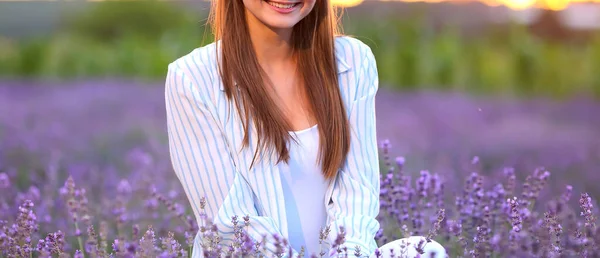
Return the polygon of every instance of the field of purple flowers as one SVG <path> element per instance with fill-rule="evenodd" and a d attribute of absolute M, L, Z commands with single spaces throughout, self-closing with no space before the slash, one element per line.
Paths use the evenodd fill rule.
<path fill-rule="evenodd" d="M 377 98 L 378 134 L 381 144 L 382 174 L 380 232 L 377 237 L 380 244 L 409 235 L 422 235 L 441 243 L 452 257 L 600 257 L 600 229 L 596 226 L 600 157 L 600 104 L 585 100 L 560 103 L 543 100 L 523 100 L 476 97 L 450 93 L 398 93 L 382 88 Z M 222 252 L 237 255 L 252 254 L 261 243 L 250 243 L 240 226 L 239 243 L 230 247 L 218 247 L 218 238 L 211 227 L 197 225 L 182 189 L 171 170 L 167 145 L 163 91 L 159 83 L 120 81 L 49 83 L 2 81 L 0 87 L 0 257 L 186 257 L 191 254 L 191 238 L 199 230 L 210 239 L 207 254 Z M 241 225 L 247 222 L 241 217 L 235 220 Z"/>

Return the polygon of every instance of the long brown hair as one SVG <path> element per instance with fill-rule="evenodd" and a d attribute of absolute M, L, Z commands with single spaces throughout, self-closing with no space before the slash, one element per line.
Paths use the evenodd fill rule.
<path fill-rule="evenodd" d="M 212 0 L 213 4 L 209 18 L 216 41 L 220 41 L 220 51 L 217 55 L 219 62 L 219 71 L 227 97 L 235 101 L 238 113 L 243 119 L 243 128 L 246 133 L 243 140 L 243 147 L 249 147 L 248 125 L 253 121 L 256 129 L 258 144 L 251 167 L 254 163 L 259 150 L 272 154 L 274 150 L 278 154 L 277 163 L 283 161 L 288 162 L 290 157 L 287 142 L 292 138 L 289 134 L 290 124 L 269 94 L 264 83 L 265 73 L 259 64 L 250 37 L 243 0 Z M 319 126 L 320 144 L 318 160 L 321 164 L 325 178 L 330 179 L 336 176 L 338 169 L 342 167 L 348 154 L 350 142 L 350 131 L 338 84 L 338 76 L 334 45 L 334 37 L 340 33 L 336 11 L 328 0 L 316 0 L 314 8 L 307 16 L 294 26 L 291 38 L 293 51 L 298 61 L 298 70 L 302 75 L 302 79 L 311 110 Z M 237 85 L 239 93 L 234 90 Z"/>

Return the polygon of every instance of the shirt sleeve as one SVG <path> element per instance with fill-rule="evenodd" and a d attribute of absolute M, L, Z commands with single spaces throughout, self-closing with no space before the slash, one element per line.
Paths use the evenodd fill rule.
<path fill-rule="evenodd" d="M 378 89 L 378 75 L 375 58 L 370 48 L 364 44 L 362 65 L 359 69 L 358 74 L 356 98 L 351 105 L 349 119 L 351 134 L 351 143 L 347 161 L 343 169 L 338 172 L 328 209 L 328 213 L 331 218 L 329 240 L 331 244 L 338 234 L 341 226 L 345 232 L 345 242 L 343 246 L 347 247 L 349 257 L 355 257 L 356 246 L 360 247 L 361 256 L 370 256 L 377 247 L 374 237 L 380 226 L 376 218 L 379 212 L 380 173 L 376 134 L 375 96 Z M 336 250 L 331 249 L 329 257 L 336 257 Z"/>
<path fill-rule="evenodd" d="M 267 257 L 285 257 L 289 258 L 298 256 L 298 252 L 292 248 L 289 243 L 285 245 L 280 241 L 278 245 L 275 236 L 282 240 L 282 234 L 272 217 L 260 216 L 256 204 L 256 196 L 252 191 L 248 183 L 241 173 L 237 173 L 233 185 L 229 194 L 225 199 L 224 204 L 219 212 L 216 225 L 217 224 L 220 230 L 227 235 L 234 236 L 234 228 L 231 222 L 232 216 L 238 216 L 239 223 L 243 225 L 242 216 L 249 216 L 249 225 L 246 229 L 247 235 L 256 243 L 264 241 L 259 251 Z"/>
<path fill-rule="evenodd" d="M 211 99 L 209 75 L 201 72 L 188 73 L 172 63 L 169 67 L 166 79 L 165 95 L 167 114 L 167 120 L 170 152 L 173 168 L 184 189 L 200 225 L 204 224 L 201 216 L 200 200 L 205 196 L 206 204 L 204 211 L 210 220 L 217 226 L 219 235 L 222 239 L 221 246 L 225 252 L 234 239 L 235 234 L 232 222 L 233 216 L 237 215 L 239 223 L 243 225 L 243 217 L 249 215 L 250 223 L 247 232 L 254 242 L 261 242 L 266 235 L 265 247 L 260 250 L 271 258 L 277 249 L 273 240 L 273 235 L 282 236 L 273 219 L 260 215 L 255 206 L 255 198 L 252 190 L 236 166 L 225 134 L 219 121 L 220 115 L 215 104 Z M 284 258 L 288 256 L 290 245 L 283 246 Z M 195 248 L 203 246 L 196 243 Z M 194 250 L 201 254 L 203 250 Z M 200 238 L 201 243 L 207 239 Z M 297 252 L 293 250 L 294 257 Z"/>
<path fill-rule="evenodd" d="M 219 115 L 210 94 L 211 79 L 208 73 L 201 64 L 192 74 L 186 69 L 178 67 L 188 65 L 182 61 L 178 63 L 171 63 L 168 67 L 165 85 L 165 95 L 167 126 L 171 162 L 176 175 L 181 183 L 196 216 L 197 221 L 200 221 L 200 199 L 206 197 L 206 204 L 204 211 L 208 216 L 214 217 L 222 203 L 232 183 L 234 175 L 234 165 L 228 154 L 228 150 L 219 121 Z"/>

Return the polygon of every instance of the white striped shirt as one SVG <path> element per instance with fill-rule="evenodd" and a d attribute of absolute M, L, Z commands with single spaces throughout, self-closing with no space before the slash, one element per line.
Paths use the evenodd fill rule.
<path fill-rule="evenodd" d="M 235 109 L 234 104 L 227 100 L 219 74 L 216 59 L 218 44 L 214 42 L 203 47 L 199 47 L 169 64 L 165 87 L 165 93 L 169 146 L 173 168 L 184 189 L 196 217 L 200 221 L 200 199 L 205 195 L 207 202 L 205 211 L 218 226 L 224 244 L 228 244 L 233 237 L 232 217 L 237 214 L 239 219 L 250 214 L 250 225 L 248 232 L 255 241 L 261 241 L 264 235 L 271 236 L 275 233 L 286 238 L 288 228 L 280 176 L 274 163 L 274 157 L 261 159 L 249 170 L 256 144 L 254 127 L 250 132 L 250 148 L 242 148 L 243 131 L 241 119 Z M 374 237 L 380 226 L 378 222 L 380 180 L 375 118 L 375 96 L 378 89 L 378 75 L 375 58 L 370 48 L 362 42 L 347 35 L 335 38 L 335 51 L 341 95 L 347 112 L 351 133 L 351 143 L 349 155 L 334 181 L 328 186 L 326 199 L 327 221 L 331 231 L 325 243 L 325 249 L 332 243 L 342 225 L 346 232 L 345 242 L 350 256 L 354 256 L 354 246 L 360 246 L 362 255 L 371 255 L 377 247 Z M 268 237 L 265 256 L 272 257 L 275 250 L 272 239 Z M 193 253 L 193 257 L 201 257 L 202 253 L 197 234 Z M 293 250 L 295 256 L 301 250 Z"/>

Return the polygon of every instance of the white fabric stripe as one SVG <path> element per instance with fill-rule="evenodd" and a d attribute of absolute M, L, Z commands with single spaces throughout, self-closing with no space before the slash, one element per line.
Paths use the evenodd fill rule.
<path fill-rule="evenodd" d="M 211 114 L 207 107 L 206 102 L 198 103 L 205 100 L 200 100 L 194 91 L 193 84 L 189 82 L 182 76 L 180 85 L 183 96 L 179 101 L 183 111 L 188 114 L 183 115 L 188 119 L 189 124 L 189 128 L 183 127 L 184 133 L 188 139 L 190 150 L 188 151 L 192 157 L 207 157 L 212 161 L 214 161 L 211 150 L 212 145 L 208 143 L 210 137 L 215 138 L 212 129 L 216 124 L 210 122 L 213 120 L 208 117 Z M 194 161 L 201 165 L 196 167 L 198 172 L 200 167 L 204 167 L 204 171 L 211 171 L 214 173 L 204 173 L 200 175 L 203 177 L 201 184 L 205 182 L 216 182 L 212 177 L 216 177 L 217 163 L 213 162 L 207 162 L 207 158 L 194 158 Z M 207 214 L 212 218 L 218 209 L 219 198 L 224 195 L 217 192 L 213 186 L 204 194 L 207 198 Z M 207 136 L 207 131 L 210 132 L 211 136 Z M 202 120 L 197 116 L 202 115 Z"/>
<path fill-rule="evenodd" d="M 186 130 L 187 126 L 184 124 L 184 120 L 182 117 L 183 109 L 180 105 L 180 101 L 176 104 L 176 95 L 180 95 L 178 91 L 178 81 L 182 78 L 180 74 L 175 74 L 176 72 L 171 69 L 168 76 L 174 80 L 167 88 L 169 90 L 170 104 L 174 113 L 170 118 L 170 120 L 177 120 L 170 127 L 172 132 L 179 138 L 179 142 L 172 142 L 171 144 L 176 153 L 181 153 L 185 160 L 187 169 L 184 169 L 182 165 L 175 169 L 178 174 L 192 178 L 191 184 L 188 182 L 182 182 L 195 189 L 191 193 L 194 203 L 199 202 L 200 198 L 203 194 L 198 191 L 198 186 L 202 187 L 202 192 L 205 192 L 205 184 L 199 184 L 200 181 L 192 174 L 187 171 L 198 170 L 198 166 L 196 163 L 196 159 L 193 158 L 193 154 L 186 150 L 190 145 L 188 132 Z M 194 163 L 194 168 L 191 167 L 190 162 Z M 181 137 L 185 137 L 186 143 L 184 141 Z"/>
<path fill-rule="evenodd" d="M 227 154 L 224 161 L 223 158 L 223 154 L 226 148 L 222 142 L 218 142 L 219 138 L 223 138 L 226 146 L 226 139 L 223 134 L 220 134 L 221 130 L 215 133 L 215 129 L 220 129 L 219 122 L 214 124 L 218 127 L 213 127 L 209 128 L 212 138 L 214 141 L 214 149 L 209 150 L 209 157 L 210 157 L 212 161 L 212 153 L 215 152 L 216 156 L 218 156 L 220 163 L 222 166 L 221 171 L 224 173 L 214 173 L 220 183 L 225 185 L 225 187 L 230 184 L 229 180 L 224 171 L 231 171 L 231 168 L 226 166 L 233 166 L 231 160 L 226 160 L 229 158 Z M 203 90 L 203 93 L 198 95 L 198 97 L 203 99 L 204 103 L 207 105 L 213 104 L 212 107 L 216 109 L 214 102 L 206 99 L 212 95 L 208 91 L 208 87 L 199 87 L 198 91 L 199 90 Z M 212 85 L 206 80 L 210 78 L 210 72 L 207 66 L 203 66 L 203 69 L 194 70 L 202 73 L 197 76 L 202 79 L 203 85 Z M 219 195 L 219 200 L 223 200 L 225 195 L 223 187 L 219 187 L 218 191 Z M 212 112 L 210 114 L 212 118 L 215 122 L 218 121 L 218 117 L 222 113 Z M 200 54 L 201 60 L 209 59 Z M 197 80 L 197 77 L 192 73 L 193 78 Z M 198 68 L 198 62 L 194 62 L 196 67 Z M 188 62 L 188 69 L 192 70 L 189 66 Z M 209 143 L 208 147 L 210 149 L 211 145 Z M 222 137 L 217 137 L 220 135 Z"/>
<path fill-rule="evenodd" d="M 191 202 L 197 222 L 201 219 L 198 216 L 200 211 L 198 207 L 198 200 L 196 196 L 197 190 L 194 183 L 189 183 L 186 173 L 182 173 L 183 169 L 183 166 L 178 149 L 174 145 L 176 137 L 180 145 L 181 143 L 180 136 L 176 130 L 177 126 L 175 124 L 176 122 L 172 113 L 173 112 L 172 95 L 170 85 L 172 85 L 172 80 L 176 77 L 172 77 L 167 79 L 167 84 L 165 92 L 166 112 L 167 110 L 168 135 L 170 146 L 169 146 L 171 158 L 171 161 L 177 176 L 182 183 L 184 190 L 188 196 L 192 200 Z M 191 188 L 195 188 L 193 193 Z"/>
<path fill-rule="evenodd" d="M 206 196 L 207 203 L 206 212 L 217 224 L 225 244 L 232 239 L 231 217 L 236 214 L 240 220 L 247 214 L 251 216 L 250 235 L 257 241 L 262 240 L 262 234 L 279 234 L 285 237 L 287 229 L 281 184 L 278 179 L 279 174 L 270 157 L 260 160 L 250 171 L 249 166 L 256 147 L 256 137 L 250 134 L 250 148 L 241 150 L 244 133 L 240 118 L 233 105 L 227 100 L 218 77 L 216 57 L 219 44 L 213 43 L 195 50 L 173 62 L 169 66 L 165 89 L 165 95 L 170 154 L 174 171 L 183 186 L 197 219 L 200 211 L 198 204 L 202 196 Z M 375 60 L 369 47 L 358 40 L 348 37 L 337 37 L 335 41 L 339 86 L 351 126 L 351 143 L 349 155 L 333 184 L 328 191 L 333 201 L 327 208 L 331 231 L 330 238 L 334 238 L 338 231 L 337 226 L 345 226 L 347 243 L 359 244 L 363 253 L 373 252 L 376 248 L 374 237 L 380 225 L 375 219 L 379 211 L 379 165 L 376 138 L 374 97 L 378 88 L 377 70 Z M 202 252 L 196 243 L 192 256 L 200 257 Z M 267 257 L 275 251 L 273 243 L 268 243 Z"/>
<path fill-rule="evenodd" d="M 348 188 L 341 182 L 344 178 L 339 178 L 337 182 L 343 186 L 338 187 L 340 190 L 337 195 L 339 202 L 344 203 L 348 202 L 348 195 L 349 197 Z M 354 56 L 352 52 L 348 53 L 347 51 L 353 51 L 353 49 L 346 47 L 347 41 L 342 38 L 339 42 L 340 47 L 345 50 L 344 53 L 347 57 L 349 54 L 351 58 L 350 63 L 354 64 L 355 60 Z M 351 163 L 356 163 L 357 158 L 351 148 L 350 150 L 347 159 L 345 163 L 345 167 L 349 167 Z M 357 136 L 356 132 L 352 126 L 350 126 L 350 130 L 351 140 L 356 138 Z M 344 213 L 347 214 L 351 211 L 349 206 L 344 206 L 345 210 Z M 353 96 L 352 98 L 354 98 L 355 93 L 351 92 L 346 93 L 346 97 Z M 347 112 L 350 114 L 352 111 L 352 105 L 349 105 Z M 349 74 L 347 74 L 346 77 L 347 80 L 351 80 Z M 357 79 L 355 74 L 354 79 Z M 355 70 L 353 74 L 357 73 Z M 348 121 L 350 123 L 350 117 Z M 343 173 L 340 170 L 339 173 Z"/>
<path fill-rule="evenodd" d="M 376 247 L 376 243 L 373 237 L 379 227 L 379 223 L 374 219 L 378 213 L 379 165 L 377 155 L 371 155 L 377 152 L 377 145 L 370 140 L 375 138 L 374 110 L 374 98 L 378 88 L 378 84 L 376 72 L 376 64 L 370 49 L 364 47 L 364 56 L 362 61 L 367 64 L 361 65 L 361 71 L 355 74 L 360 82 L 355 92 L 356 100 L 350 109 L 350 123 L 355 133 L 351 145 L 351 149 L 347 167 L 340 174 L 339 185 L 334 191 L 339 199 L 335 200 L 331 208 L 333 216 L 337 219 L 334 224 L 330 241 L 337 235 L 339 226 L 344 226 L 346 233 L 346 241 L 360 243 L 363 253 L 373 253 Z M 361 48 L 354 48 L 353 53 L 361 52 Z M 350 207 L 351 213 L 345 212 Z"/>

